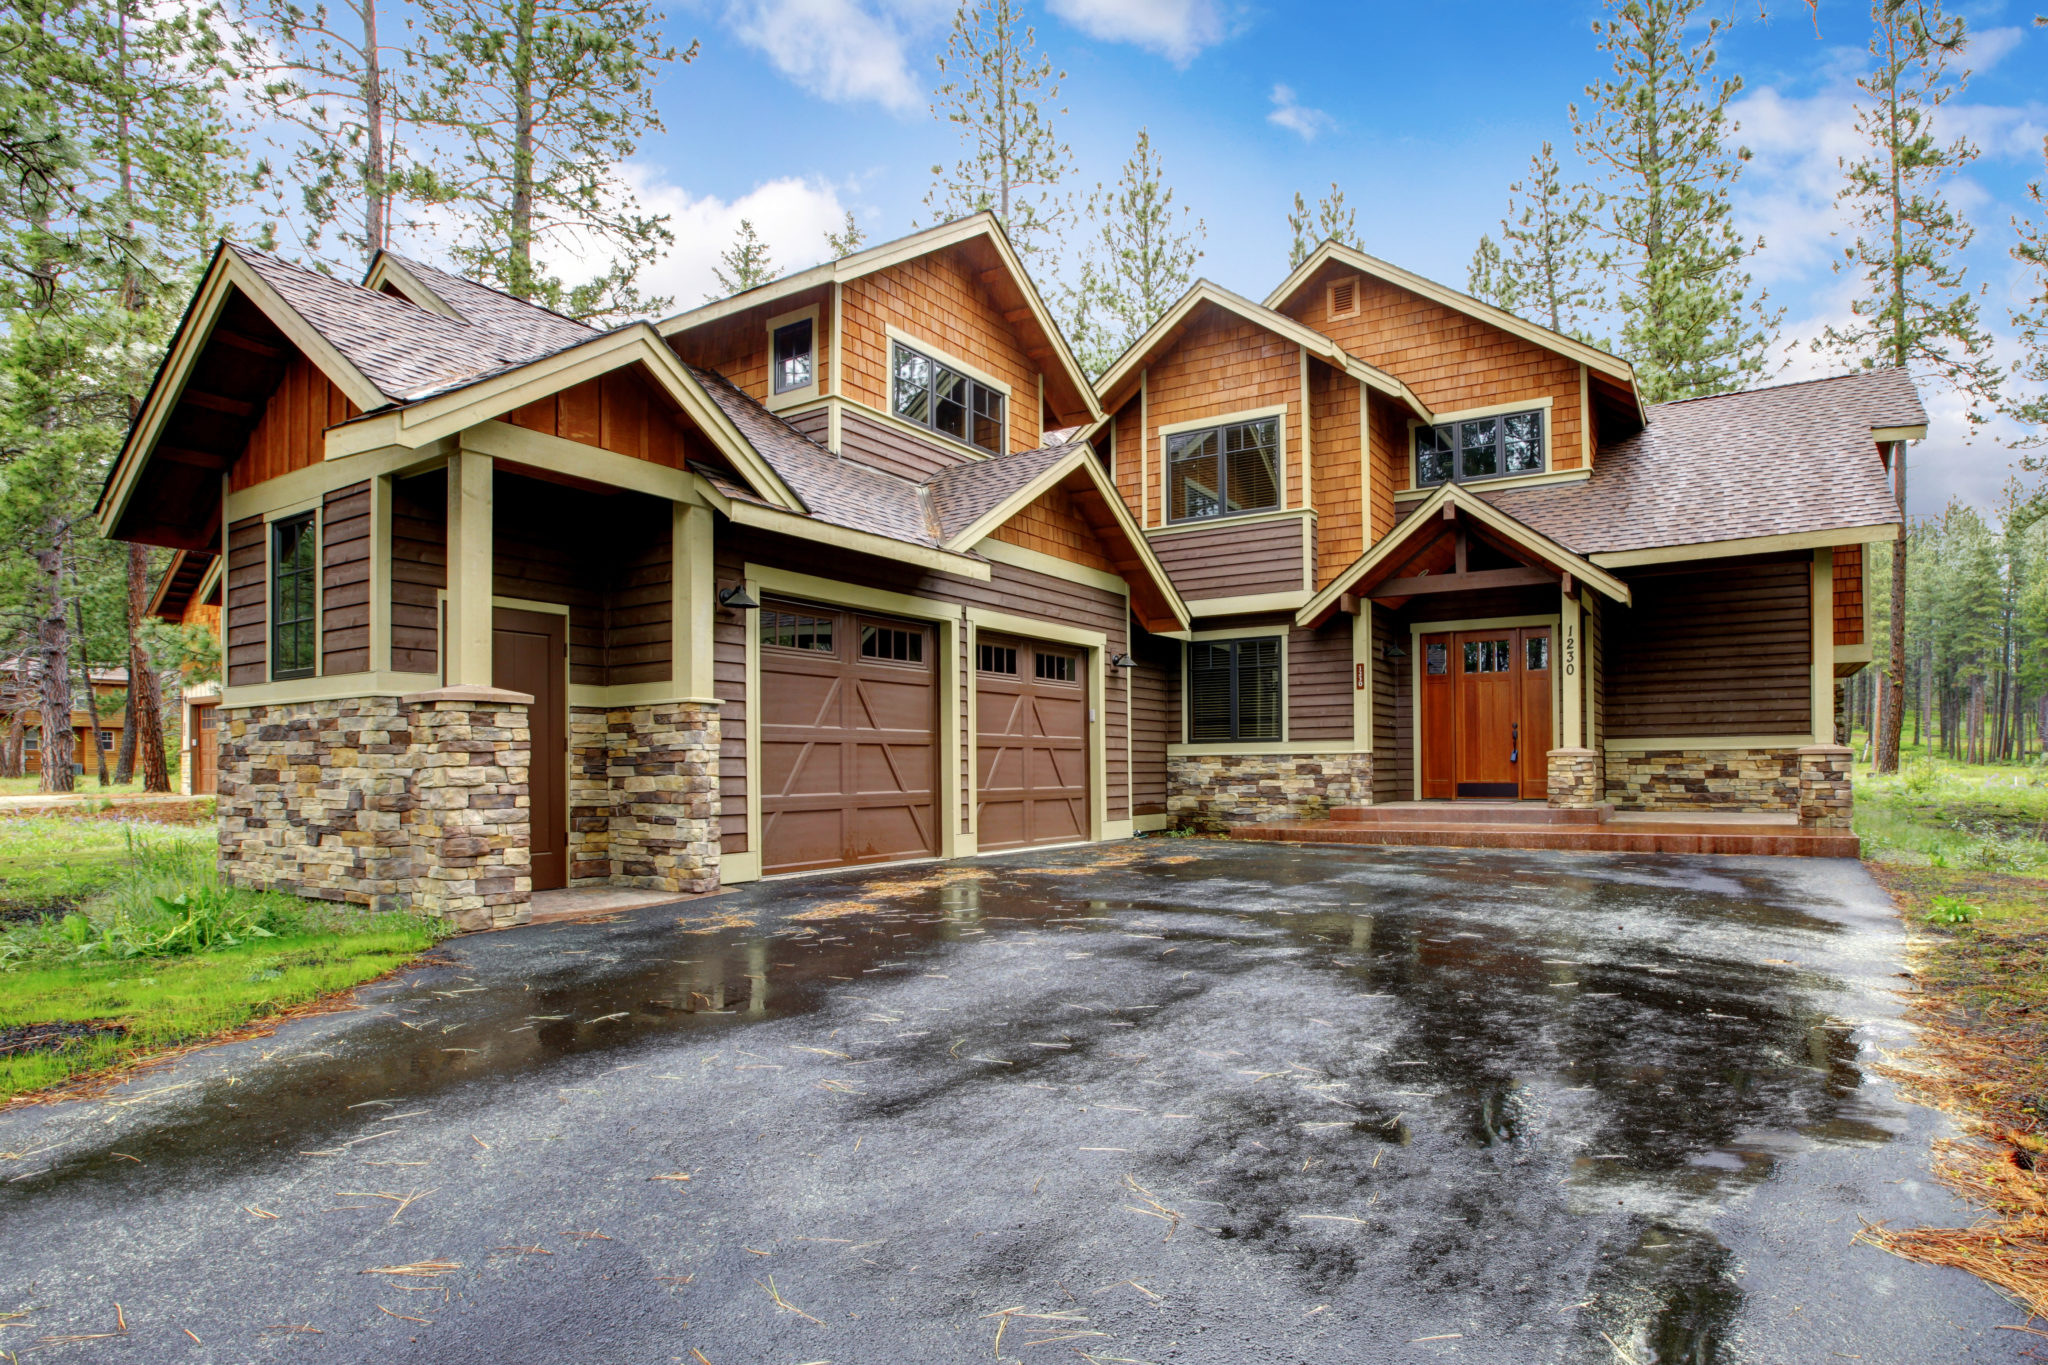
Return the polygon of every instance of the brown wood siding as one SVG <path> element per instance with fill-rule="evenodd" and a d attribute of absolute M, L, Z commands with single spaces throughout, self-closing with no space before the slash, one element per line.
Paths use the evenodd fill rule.
<path fill-rule="evenodd" d="M 322 561 L 321 622 L 322 675 L 366 672 L 370 667 L 371 484 L 366 480 L 326 494 L 321 512 L 319 541 Z"/>
<path fill-rule="evenodd" d="M 1594 597 L 1582 618 L 1582 629 L 1585 633 L 1590 662 L 1585 693 L 1588 715 L 1587 724 L 1588 746 L 1600 751 L 1604 747 L 1608 701 L 1608 679 L 1611 675 L 1604 650 L 1606 599 Z"/>
<path fill-rule="evenodd" d="M 1353 617 L 1339 613 L 1318 630 L 1292 629 L 1287 636 L 1288 741 L 1328 741 L 1351 745 L 1355 738 L 1353 700 Z"/>
<path fill-rule="evenodd" d="M 1381 803 L 1410 799 L 1413 793 L 1412 710 L 1410 703 L 1412 656 L 1406 626 L 1388 609 L 1373 605 L 1372 716 L 1374 762 L 1373 801 Z M 1399 643 L 1404 657 L 1387 659 L 1386 647 L 1390 642 Z"/>
<path fill-rule="evenodd" d="M 1372 544 L 1392 530 L 1397 520 L 1397 509 L 1393 494 L 1397 486 L 1405 486 L 1409 443 L 1409 428 L 1406 411 L 1384 395 L 1370 395 L 1368 401 L 1371 460 L 1370 514 Z"/>
<path fill-rule="evenodd" d="M 1360 383 L 1318 361 L 1310 361 L 1311 444 L 1310 459 L 1312 504 L 1317 511 L 1315 587 L 1320 590 L 1365 550 L 1364 471 L 1361 448 Z"/>
<path fill-rule="evenodd" d="M 1140 481 L 1145 461 L 1141 406 L 1140 400 L 1133 398 L 1116 413 L 1113 420 L 1114 482 L 1132 517 L 1143 523 Z"/>
<path fill-rule="evenodd" d="M 1072 497 L 1062 488 L 1056 486 L 995 530 L 991 538 L 1101 571 L 1115 573 L 1115 567 L 1102 551 L 1099 537 L 1074 506 Z"/>
<path fill-rule="evenodd" d="M 230 472 L 230 489 L 238 492 L 295 470 L 316 466 L 325 459 L 324 430 L 358 415 L 360 410 L 304 355 L 292 357 Z"/>
<path fill-rule="evenodd" d="M 1466 619 L 1475 620 L 1528 616 L 1557 616 L 1561 614 L 1560 594 L 1555 587 L 1535 586 L 1474 592 L 1456 592 L 1410 598 L 1402 612 L 1400 640 L 1404 649 L 1408 647 L 1407 623 Z"/>
<path fill-rule="evenodd" d="M 504 420 L 514 425 L 671 468 L 680 468 L 686 459 L 679 419 L 669 399 L 645 375 L 637 363 L 581 383 L 511 411 Z"/>
<path fill-rule="evenodd" d="M 604 632 L 606 683 L 611 686 L 667 681 L 673 677 L 673 595 L 672 572 L 674 534 L 671 507 L 666 501 L 637 497 L 613 516 L 614 550 L 606 579 Z"/>
<path fill-rule="evenodd" d="M 1810 559 L 1802 558 L 1680 572 L 1631 576 L 1632 607 L 1611 607 L 1613 629 L 1604 632 L 1607 649 L 1595 644 L 1595 658 L 1606 664 L 1606 737 L 1804 733 L 1810 728 L 1811 642 Z"/>
<path fill-rule="evenodd" d="M 1196 600 L 1304 590 L 1303 526 L 1296 516 L 1242 524 L 1226 519 L 1211 527 L 1149 537 L 1150 547 L 1185 600 Z"/>
<path fill-rule="evenodd" d="M 1283 506 L 1294 507 L 1302 505 L 1301 347 L 1241 317 L 1212 307 L 1204 309 L 1148 369 L 1147 415 L 1155 451 L 1164 451 L 1161 428 L 1236 412 L 1285 405 L 1286 494 Z M 1166 524 L 1162 459 L 1154 459 L 1148 474 L 1152 526 Z"/>
<path fill-rule="evenodd" d="M 1167 810 L 1168 779 L 1167 746 L 1181 739 L 1180 685 L 1182 652 L 1180 642 L 1134 628 L 1132 653 L 1137 665 L 1131 670 L 1131 718 L 1132 812 L 1134 817 L 1162 814 Z"/>
<path fill-rule="evenodd" d="M 827 447 L 829 442 L 830 415 L 827 408 L 819 407 L 789 416 L 785 419 L 790 426 L 821 447 Z"/>
<path fill-rule="evenodd" d="M 760 403 L 768 401 L 769 339 L 767 320 L 817 304 L 819 311 L 814 343 L 820 394 L 830 392 L 831 332 L 831 289 L 827 286 L 801 292 L 694 329 L 670 339 L 670 344 L 685 361 L 700 368 L 714 371 Z"/>
<path fill-rule="evenodd" d="M 601 686 L 666 681 L 671 677 L 672 613 L 671 567 L 673 532 L 669 503 L 635 495 L 602 496 L 501 473 L 494 484 L 493 595 L 569 607 L 570 682 L 577 685 Z M 604 527 L 603 539 L 563 537 L 562 526 Z"/>
<path fill-rule="evenodd" d="M 226 679 L 229 686 L 254 686 L 267 681 L 267 644 L 266 523 L 260 515 L 235 522 L 229 528 L 227 566 L 224 581 L 227 630 L 224 643 Z"/>
<path fill-rule="evenodd" d="M 1860 545 L 1838 546 L 1833 549 L 1833 621 L 1834 641 L 1836 645 L 1856 645 L 1864 642 L 1864 547 Z"/>
<path fill-rule="evenodd" d="M 999 563 L 992 565 L 992 581 L 984 584 L 839 551 L 767 533 L 722 527 L 714 561 L 719 582 L 739 581 L 750 562 L 941 602 L 980 607 L 1105 633 L 1110 654 L 1127 651 L 1129 626 L 1125 596 Z M 754 628 L 754 615 L 719 610 L 714 628 L 714 674 L 721 706 L 721 831 L 724 850 L 734 854 L 750 848 L 746 816 L 746 758 L 745 631 Z M 1114 821 L 1130 818 L 1129 729 L 1129 670 L 1106 668 L 1106 708 L 1093 729 L 1104 750 L 1107 794 L 1104 819 Z M 946 758 L 960 781 L 961 804 L 954 816 L 963 832 L 968 822 L 969 747 L 963 739 L 957 754 Z M 973 734 L 968 687 L 961 688 L 959 724 L 962 737 Z M 968 664 L 964 629 L 960 631 L 963 675 Z"/>
<path fill-rule="evenodd" d="M 1399 377 L 1435 412 L 1446 413 L 1550 397 L 1551 470 L 1577 469 L 1584 461 L 1579 367 L 1576 361 L 1398 286 L 1360 275 L 1357 315 L 1333 320 L 1327 314 L 1327 284 L 1356 272 L 1333 262 L 1317 273 L 1282 310 L 1336 342 L 1354 356 Z M 1398 464 L 1398 487 L 1407 487 L 1407 451 L 1403 449 Z"/>
<path fill-rule="evenodd" d="M 1007 416 L 1010 451 L 1031 450 L 1042 444 L 1043 431 L 1038 393 L 1040 369 L 963 251 L 947 250 L 930 253 L 842 284 L 841 342 L 845 364 L 840 393 L 880 411 L 889 411 L 890 345 L 886 329 L 892 325 L 936 350 L 975 367 L 1012 387 Z M 963 447 L 947 461 L 955 464 L 974 457 Z"/>
<path fill-rule="evenodd" d="M 848 408 L 841 415 L 841 456 L 914 481 L 922 481 L 938 471 L 976 458 L 966 447 L 946 443 L 937 438 L 924 439 L 907 430 Z"/>
<path fill-rule="evenodd" d="M 397 672 L 438 673 L 439 592 L 447 583 L 445 472 L 435 472 L 392 482 L 391 667 Z"/>

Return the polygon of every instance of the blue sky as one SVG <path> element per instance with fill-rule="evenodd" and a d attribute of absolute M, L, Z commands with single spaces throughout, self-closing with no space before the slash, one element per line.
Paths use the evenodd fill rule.
<path fill-rule="evenodd" d="M 1114 177 L 1140 125 L 1149 128 L 1177 194 L 1208 225 L 1203 275 L 1260 298 L 1285 274 L 1291 193 L 1343 186 L 1368 251 L 1461 288 L 1473 243 L 1502 216 L 1507 188 L 1546 137 L 1570 158 L 1569 105 L 1605 68 L 1590 31 L 1598 3 L 1233 4 L 1228 0 L 1047 0 L 1029 5 L 1040 45 L 1067 74 L 1058 129 L 1074 148 L 1077 189 Z M 929 92 L 952 7 L 937 0 L 700 0 L 668 15 L 677 44 L 701 39 L 702 56 L 668 74 L 657 94 L 668 132 L 648 140 L 628 170 L 649 205 L 673 214 L 678 247 L 650 281 L 687 307 L 711 289 L 709 267 L 745 213 L 769 241 L 778 270 L 801 268 L 823 256 L 822 234 L 850 207 L 876 242 L 918 225 L 933 163 L 955 155 L 955 137 L 929 114 Z M 1823 2 L 1816 18 L 1794 0 L 1771 0 L 1769 21 L 1757 18 L 1757 0 L 1724 0 L 1736 22 L 1722 43 L 1721 72 L 1743 76 L 1740 138 L 1756 155 L 1735 193 L 1741 222 L 1767 240 L 1753 273 L 1786 308 L 1788 343 L 1845 314 L 1850 286 L 1832 271 L 1836 155 L 1852 150 L 1852 79 L 1867 61 L 1868 5 Z M 1949 106 L 1948 127 L 1971 134 L 1984 153 L 1953 194 L 1978 228 L 1971 277 L 1990 286 L 1985 318 L 2001 335 L 2021 278 L 2005 254 L 2028 181 L 2043 177 L 2048 31 L 2030 26 L 2036 6 L 1988 1 L 1957 6 L 1973 30 L 1970 88 Z M 1915 455 L 1914 514 L 1933 512 L 1951 495 L 1989 504 L 2011 471 L 2002 425 L 1966 444 L 1958 403 L 1930 390 L 1936 428 Z M 1789 343 L 1785 379 L 1839 368 Z"/>

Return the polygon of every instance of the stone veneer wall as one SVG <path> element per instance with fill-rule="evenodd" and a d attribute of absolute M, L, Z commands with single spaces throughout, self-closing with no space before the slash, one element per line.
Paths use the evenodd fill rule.
<path fill-rule="evenodd" d="M 1592 808 L 1605 801 L 1605 783 L 1600 753 L 1592 748 L 1554 748 L 1546 753 L 1546 780 L 1547 804 L 1553 808 Z"/>
<path fill-rule="evenodd" d="M 1170 756 L 1168 760 L 1168 813 L 1174 817 L 1205 817 L 1237 823 L 1324 818 L 1332 806 L 1372 802 L 1373 755 L 1368 752 L 1324 755 L 1222 754 Z"/>
<path fill-rule="evenodd" d="M 531 742 L 524 706 L 488 689 L 446 689 L 409 698 L 367 697 L 222 710 L 219 765 L 219 867 L 228 883 L 391 909 L 407 905 L 472 929 L 525 921 L 531 896 L 528 788 Z"/>
<path fill-rule="evenodd" d="M 1798 750 L 1666 750 L 1638 753 L 1618 753 L 1609 748 L 1605 759 L 1607 799 L 1622 810 L 1717 810 L 1767 812 L 1796 812 L 1800 806 L 1800 759 Z"/>
<path fill-rule="evenodd" d="M 570 717 L 571 885 L 620 885 L 682 893 L 714 890 L 719 883 L 718 779 L 719 717 L 715 707 L 677 702 L 619 709 L 573 708 Z"/>

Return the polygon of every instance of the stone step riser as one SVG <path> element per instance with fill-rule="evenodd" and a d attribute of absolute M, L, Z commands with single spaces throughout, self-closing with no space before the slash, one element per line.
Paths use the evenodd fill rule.
<path fill-rule="evenodd" d="M 1332 821 L 1369 826 L 1420 826 L 1525 824 L 1543 826 L 1599 825 L 1606 819 L 1612 807 L 1565 809 L 1542 807 L 1462 806 L 1448 805 L 1423 809 L 1408 807 L 1337 807 L 1330 811 Z"/>
<path fill-rule="evenodd" d="M 1855 835 L 1778 832 L 1713 831 L 1709 832 L 1623 831 L 1615 828 L 1575 829 L 1500 826 L 1415 828 L 1381 827 L 1319 823 L 1313 826 L 1250 825 L 1232 827 L 1231 837 L 1259 841 L 1399 847 L 1426 847 L 1762 856 L 1859 857 L 1861 840 Z"/>

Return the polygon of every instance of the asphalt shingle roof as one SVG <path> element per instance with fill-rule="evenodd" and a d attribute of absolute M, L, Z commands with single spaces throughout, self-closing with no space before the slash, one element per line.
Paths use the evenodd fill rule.
<path fill-rule="evenodd" d="M 942 540 L 954 537 L 1076 448 L 1078 443 L 1064 443 L 951 466 L 934 473 L 925 481 L 931 514 Z"/>
<path fill-rule="evenodd" d="M 1475 493 L 1532 528 L 1582 555 L 1893 523 L 1901 517 L 1871 432 L 1873 428 L 1922 425 L 1928 420 L 1910 376 L 1898 368 L 1879 368 L 1828 378 L 1655 405 L 1643 431 L 1599 452 L 1592 476 L 1584 482 Z"/>

